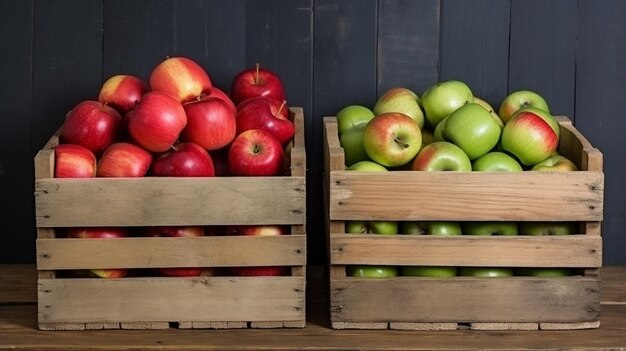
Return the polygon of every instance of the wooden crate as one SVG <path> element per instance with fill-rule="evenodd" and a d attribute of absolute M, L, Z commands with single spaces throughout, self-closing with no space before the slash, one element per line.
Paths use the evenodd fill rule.
<path fill-rule="evenodd" d="M 126 178 L 53 179 L 54 161 L 53 147 L 58 144 L 58 137 L 53 137 L 35 157 L 36 178 L 35 185 L 37 231 L 38 313 L 39 328 L 48 330 L 89 329 L 161 329 L 173 326 L 181 328 L 248 328 L 305 327 L 305 295 L 306 235 L 304 116 L 302 108 L 290 108 L 297 128 L 290 153 L 290 176 L 262 177 L 164 178 L 160 177 Z M 269 237 L 253 236 L 210 236 L 187 238 L 130 237 L 113 240 L 99 239 L 69 239 L 56 237 L 61 228 L 89 226 L 115 226 L 132 227 L 170 225 L 263 225 L 290 225 L 291 235 Z M 291 266 L 291 275 L 276 277 L 243 277 L 221 276 L 184 278 L 178 277 L 131 277 L 116 279 L 63 278 L 63 270 L 106 268 L 138 269 L 162 267 L 232 267 L 237 266 Z"/>
<path fill-rule="evenodd" d="M 557 117 L 562 128 L 559 152 L 571 159 L 580 167 L 580 171 L 564 173 L 417 172 L 413 171 L 369 172 L 345 171 L 343 150 L 338 142 L 336 117 L 326 117 L 324 121 L 325 143 L 325 190 L 327 210 L 331 318 L 332 328 L 391 329 L 574 329 L 599 327 L 600 281 L 598 270 L 602 263 L 601 223 L 603 216 L 604 175 L 602 169 L 602 154 L 589 143 L 565 117 Z M 549 221 L 574 221 L 580 223 L 579 234 L 563 236 L 466 236 L 446 237 L 407 235 L 390 236 L 345 234 L 344 222 L 348 220 Z M 555 278 L 521 277 L 497 278 L 454 277 L 450 278 L 403 277 L 372 279 L 346 276 L 346 265 L 404 266 L 565 267 L 575 268 L 579 275 Z"/>

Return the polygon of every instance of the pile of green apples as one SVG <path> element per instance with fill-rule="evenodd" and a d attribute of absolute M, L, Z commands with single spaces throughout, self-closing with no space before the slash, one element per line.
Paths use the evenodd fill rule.
<path fill-rule="evenodd" d="M 579 170 L 573 162 L 557 152 L 561 128 L 551 113 L 547 102 L 540 94 L 529 90 L 514 91 L 504 98 L 497 112 L 488 102 L 474 95 L 468 85 L 458 80 L 449 80 L 430 87 L 420 97 L 410 89 L 397 87 L 388 90 L 377 100 L 372 108 L 360 105 L 345 106 L 336 114 L 340 144 L 344 150 L 346 169 L 352 171 L 375 171 L 404 170 L 414 171 L 499 172 L 548 171 L 557 172 Z M 347 221 L 345 233 L 392 235 L 566 235 L 576 232 L 575 223 L 562 222 L 433 222 Z M 516 275 L 557 276 L 571 275 L 573 271 L 568 269 L 485 267 L 433 267 L 349 266 L 346 273 L 351 276 L 370 277 L 416 276 L 445 277 L 460 275 L 487 277 L 499 277 Z"/>

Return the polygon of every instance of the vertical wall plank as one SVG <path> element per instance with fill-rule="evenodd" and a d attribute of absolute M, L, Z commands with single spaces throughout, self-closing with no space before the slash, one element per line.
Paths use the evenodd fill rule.
<path fill-rule="evenodd" d="M 2 214 L 0 221 L 0 263 L 15 262 L 28 262 L 34 260 L 33 212 L 33 183 L 31 177 L 33 165 L 33 155 L 31 148 L 32 49 L 33 1 L 0 1 L 0 41 L 3 53 L 0 57 L 0 75 L 4 82 L 0 87 L 0 106 L 3 106 L 2 123 L 0 130 L 0 195 L 0 207 Z"/>
<path fill-rule="evenodd" d="M 160 62 L 168 56 L 174 56 L 174 33 L 175 21 L 173 0 L 152 0 L 138 1 L 104 0 L 104 20 L 103 31 L 104 49 L 102 61 L 104 79 L 116 74 L 131 74 L 147 80 L 152 69 Z"/>
<path fill-rule="evenodd" d="M 442 4 L 442 12 L 440 80 L 444 81 L 454 79 L 466 82 L 470 87 L 475 95 L 482 98 L 491 104 L 497 109 L 501 101 L 507 94 L 510 2 L 498 0 L 478 0 L 474 1 L 454 0 L 445 0 Z"/>
<path fill-rule="evenodd" d="M 576 126 L 604 155 L 605 189 L 605 218 L 601 228 L 604 239 L 604 265 L 626 264 L 626 236 L 624 236 L 626 199 L 626 188 L 623 177 L 626 172 L 626 141 L 623 136 L 626 129 L 626 119 L 623 114 L 626 109 L 626 42 L 624 38 L 626 31 L 626 25 L 623 20 L 623 16 L 626 12 L 626 2 L 615 0 L 601 2 L 586 0 L 581 0 L 579 4 L 578 14 L 579 18 L 576 83 Z"/>
<path fill-rule="evenodd" d="M 195 60 L 206 69 L 212 80 L 213 85 L 228 93 L 232 78 L 245 66 L 246 11 L 245 0 L 195 0 L 175 2 L 176 23 L 175 36 L 175 54 L 189 57 Z"/>
<path fill-rule="evenodd" d="M 309 148 L 308 158 L 311 163 L 310 169 L 311 177 L 317 183 L 309 182 L 312 201 L 309 205 L 308 222 L 314 224 L 314 235 L 308 237 L 314 241 L 309 247 L 321 253 L 315 262 L 326 263 L 327 253 L 325 248 L 322 191 L 322 161 L 320 144 L 323 137 L 323 117 L 335 115 L 342 107 L 352 104 L 359 104 L 372 107 L 377 95 L 376 86 L 377 77 L 376 69 L 377 2 L 373 0 L 348 0 L 344 1 L 316 0 L 315 5 L 314 38 L 314 82 L 313 93 L 314 97 L 313 116 L 314 120 L 312 137 L 315 141 L 314 148 Z"/>
<path fill-rule="evenodd" d="M 66 0 L 53 2 L 41 0 L 35 0 L 33 29 L 34 33 L 33 98 L 32 112 L 33 124 L 33 155 L 61 125 L 67 112 L 80 101 L 86 99 L 96 99 L 102 79 L 102 1 L 94 1 Z"/>
<path fill-rule="evenodd" d="M 438 78 L 440 26 L 440 0 L 379 0 L 378 5 L 377 62 L 377 96 L 381 95 L 390 88 L 398 86 L 410 89 L 419 95 L 429 87 L 435 84 Z"/>
<path fill-rule="evenodd" d="M 524 89 L 534 90 L 544 96 L 554 114 L 574 116 L 576 31 L 577 19 L 577 2 L 569 0 L 544 1 L 540 0 L 511 0 L 511 35 L 509 75 L 509 91 Z"/>

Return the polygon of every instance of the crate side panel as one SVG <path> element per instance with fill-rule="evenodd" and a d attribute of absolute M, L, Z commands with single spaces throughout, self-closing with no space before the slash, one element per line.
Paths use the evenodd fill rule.
<path fill-rule="evenodd" d="M 599 236 L 583 235 L 551 236 L 517 236 L 513 237 L 479 236 L 440 237 L 432 236 L 399 236 L 391 237 L 372 235 L 335 234 L 331 236 L 331 263 L 337 265 L 364 264 L 433 266 L 480 266 L 489 267 L 493 266 L 514 267 L 569 267 L 573 268 L 590 267 L 600 267 L 602 263 L 602 241 Z"/>
<path fill-rule="evenodd" d="M 209 277 L 192 279 L 178 278 L 138 278 L 116 279 L 44 279 L 38 281 L 39 305 L 39 322 L 65 322 L 69 323 L 80 322 L 90 323 L 99 322 L 217 321 L 265 321 L 272 320 L 287 321 L 304 319 L 304 281 L 302 277 Z"/>
<path fill-rule="evenodd" d="M 305 192 L 304 177 L 261 177 L 239 178 L 233 177 L 187 178 L 146 177 L 137 179 L 123 178 L 71 179 L 38 179 L 35 185 L 37 227 L 92 226 L 192 225 L 259 224 L 304 224 L 305 210 Z"/>
<path fill-rule="evenodd" d="M 330 220 L 449 220 L 453 221 L 490 220 L 515 221 L 519 220 L 578 221 L 598 221 L 602 219 L 603 207 L 603 174 L 599 172 L 565 172 L 561 173 L 533 172 L 508 173 L 476 172 L 461 173 L 453 172 L 367 172 L 335 171 L 330 173 Z"/>
<path fill-rule="evenodd" d="M 282 236 L 235 236 L 160 238 L 81 239 L 38 239 L 37 244 L 38 269 L 50 270 L 67 269 L 138 268 L 203 267 L 260 266 L 302 266 L 306 263 L 305 235 L 284 235 Z"/>
<path fill-rule="evenodd" d="M 489 279 L 467 278 L 434 279 L 424 278 L 361 279 L 355 278 L 338 279 L 332 282 L 331 295 L 331 320 L 336 321 L 365 322 L 546 322 L 567 322 L 596 320 L 599 314 L 600 302 L 600 280 L 580 277 L 556 279 L 516 278 L 493 278 Z"/>

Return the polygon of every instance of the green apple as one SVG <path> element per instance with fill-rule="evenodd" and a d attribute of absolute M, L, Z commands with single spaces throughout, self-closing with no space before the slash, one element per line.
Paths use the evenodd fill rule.
<path fill-rule="evenodd" d="M 444 139 L 453 143 L 458 146 L 466 153 L 470 160 L 474 160 L 487 153 L 493 149 L 500 139 L 501 129 L 487 110 L 475 103 L 467 103 L 459 108 L 447 117 L 446 124 L 442 131 L 442 135 Z"/>
<path fill-rule="evenodd" d="M 512 222 L 488 221 L 477 221 L 475 222 L 464 222 L 462 225 L 464 235 L 506 235 L 504 236 L 518 235 L 518 225 L 516 222 Z"/>
<path fill-rule="evenodd" d="M 372 160 L 386 167 L 395 167 L 402 166 L 410 162 L 420 150 L 422 140 L 420 127 L 415 120 L 402 113 L 391 112 L 378 115 L 368 122 L 363 133 L 363 145 L 368 156 Z"/>
<path fill-rule="evenodd" d="M 340 137 L 340 144 L 344 150 L 345 158 L 345 162 L 346 166 L 350 166 L 355 163 L 361 161 L 370 159 L 367 154 L 363 145 L 363 134 L 366 124 L 362 124 L 354 127 L 344 132 Z"/>
<path fill-rule="evenodd" d="M 394 221 L 370 221 L 368 225 L 369 225 L 369 232 L 374 234 L 385 235 L 396 235 L 398 232 L 398 222 Z"/>
<path fill-rule="evenodd" d="M 346 170 L 353 171 L 365 171 L 369 172 L 374 171 L 388 171 L 385 167 L 379 164 L 372 161 L 366 160 L 362 161 L 360 161 L 353 164 L 346 169 Z"/>
<path fill-rule="evenodd" d="M 391 112 L 395 112 L 402 113 L 410 117 L 416 121 L 421 129 L 422 127 L 423 129 L 425 121 L 423 112 L 419 104 L 419 96 L 407 88 L 400 87 L 396 87 L 388 90 L 378 99 L 374 106 L 373 111 L 375 115 Z"/>
<path fill-rule="evenodd" d="M 379 266 L 357 265 L 346 266 L 346 273 L 348 276 L 366 278 L 384 278 L 395 277 L 399 275 L 397 267 L 393 266 Z"/>
<path fill-rule="evenodd" d="M 555 119 L 547 112 L 531 108 L 526 108 L 517 111 L 505 125 L 502 131 L 501 142 L 501 146 L 502 150 L 515 156 L 523 165 L 530 166 L 534 165 L 545 160 L 555 152 L 559 144 L 559 126 Z"/>
<path fill-rule="evenodd" d="M 433 132 L 433 135 L 434 141 L 446 141 L 442 133 L 445 127 L 447 120 L 449 116 L 447 116 L 438 123 Z"/>
<path fill-rule="evenodd" d="M 455 145 L 449 142 L 441 141 L 437 141 L 428 145 L 421 150 L 412 162 L 412 170 L 421 171 L 447 171 L 468 172 L 472 170 L 471 162 L 465 152 Z"/>
<path fill-rule="evenodd" d="M 400 275 L 403 276 L 433 277 L 442 278 L 453 277 L 457 275 L 458 271 L 457 267 L 423 266 L 401 266 L 400 269 Z"/>
<path fill-rule="evenodd" d="M 558 154 L 554 154 L 543 161 L 536 164 L 530 169 L 533 171 L 545 171 L 558 172 L 577 171 L 578 167 L 570 160 L 564 156 Z"/>
<path fill-rule="evenodd" d="M 391 235 L 396 235 L 398 232 L 398 223 L 394 221 L 345 221 L 345 232 L 351 234 L 368 234 Z"/>
<path fill-rule="evenodd" d="M 358 105 L 350 105 L 341 109 L 336 115 L 339 137 L 345 132 L 349 130 L 358 125 L 365 124 L 374 118 L 374 113 L 368 108 L 364 106 Z"/>
<path fill-rule="evenodd" d="M 555 235 L 568 235 L 576 233 L 576 226 L 574 222 L 519 222 L 519 235 L 532 235 L 536 236 Z"/>
<path fill-rule="evenodd" d="M 488 102 L 478 97 L 474 96 L 474 103 L 478 104 L 479 105 L 489 112 L 501 129 L 503 128 L 504 124 L 503 122 L 494 109 Z"/>
<path fill-rule="evenodd" d="M 421 128 L 422 139 L 422 143 L 421 148 L 422 148 L 427 145 L 430 144 L 435 141 L 434 137 L 434 133 L 433 130 L 425 128 L 423 128 L 422 130 Z"/>
<path fill-rule="evenodd" d="M 459 276 L 467 276 L 487 278 L 508 277 L 512 277 L 514 272 L 513 268 L 501 267 L 462 267 L 459 271 Z"/>
<path fill-rule="evenodd" d="M 402 234 L 423 234 L 441 236 L 447 236 L 460 235 L 462 234 L 461 225 L 459 222 L 445 221 L 407 221 L 402 224 L 401 230 Z"/>
<path fill-rule="evenodd" d="M 473 102 L 473 94 L 469 87 L 463 82 L 456 80 L 448 80 L 437 84 L 427 89 L 422 95 L 421 100 L 421 104 L 425 112 L 426 119 L 433 128 L 444 118 L 460 107 L 468 103 Z"/>
<path fill-rule="evenodd" d="M 472 166 L 472 171 L 493 172 L 522 172 L 523 169 L 519 162 L 512 157 L 502 152 L 497 151 L 493 151 L 484 155 L 473 161 Z"/>
<path fill-rule="evenodd" d="M 345 231 L 346 233 L 353 234 L 366 234 L 369 232 L 369 228 L 366 221 L 347 221 L 344 223 Z"/>
<path fill-rule="evenodd" d="M 570 276 L 574 275 L 574 270 L 569 268 L 516 268 L 515 271 L 515 275 L 520 276 L 548 277 L 557 277 Z"/>
<path fill-rule="evenodd" d="M 513 114 L 519 110 L 528 107 L 534 107 L 545 111 L 549 113 L 550 112 L 549 107 L 545 99 L 539 94 L 533 91 L 527 90 L 519 90 L 511 93 L 504 98 L 499 109 L 499 113 L 498 114 L 504 123 L 506 124 Z"/>

